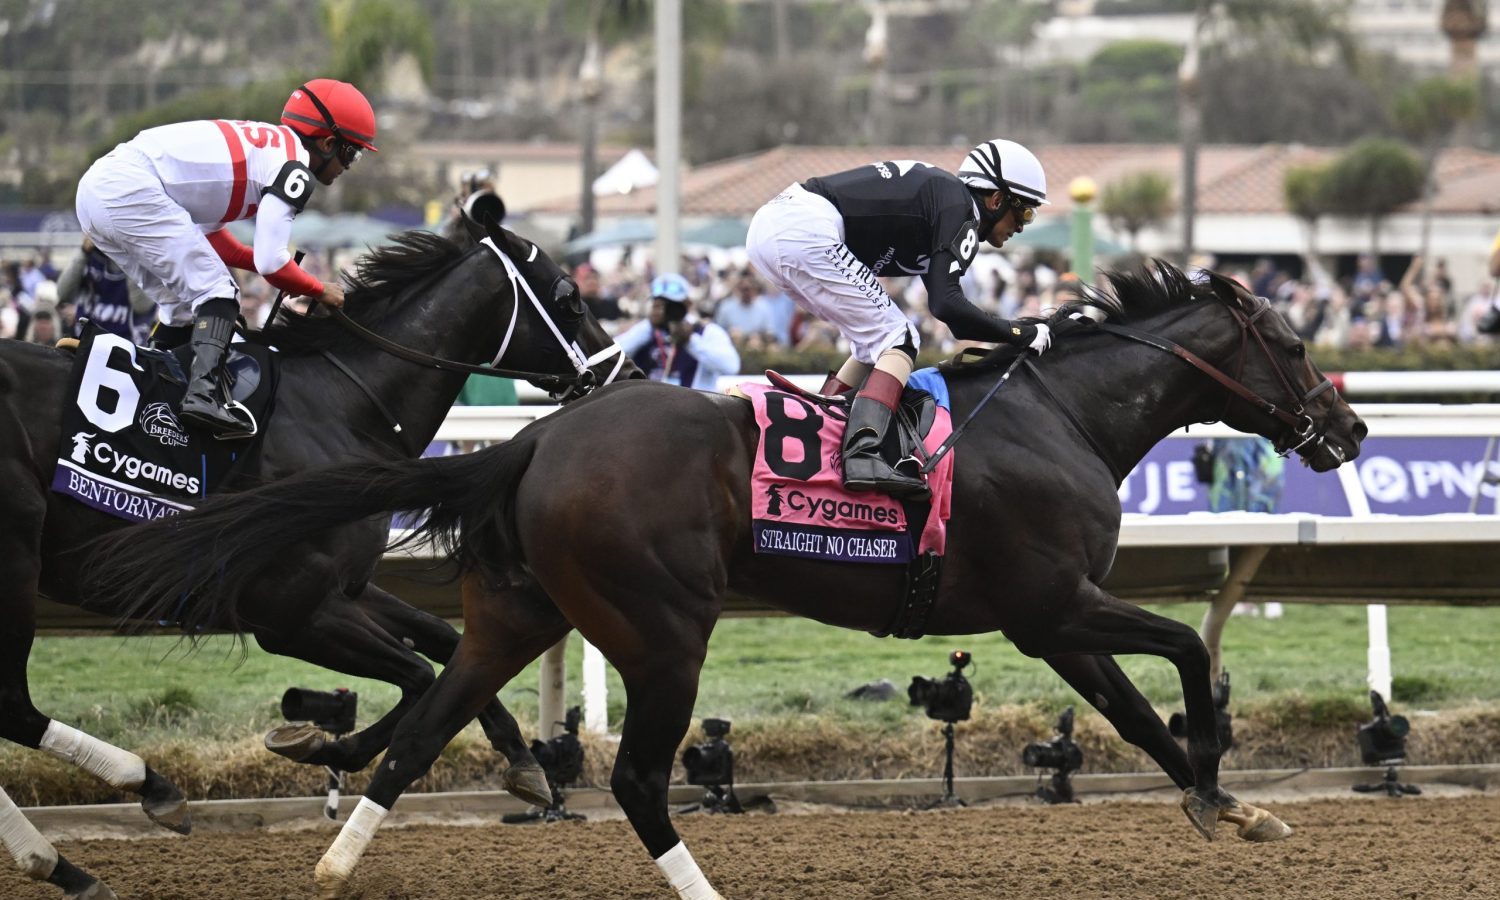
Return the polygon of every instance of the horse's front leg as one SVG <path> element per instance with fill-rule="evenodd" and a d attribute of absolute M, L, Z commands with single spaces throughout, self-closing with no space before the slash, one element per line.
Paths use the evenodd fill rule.
<path fill-rule="evenodd" d="M 504 684 L 571 629 L 554 608 L 550 617 L 535 618 L 522 614 L 506 618 L 506 613 L 516 605 L 506 605 L 506 593 L 486 593 L 477 577 L 470 576 L 464 581 L 465 631 L 450 662 L 430 690 L 420 697 L 398 724 L 388 752 L 361 801 L 315 869 L 319 898 L 334 898 L 342 895 L 360 858 L 389 810 L 413 781 L 425 774 L 454 735 L 471 721 Z"/>
<path fill-rule="evenodd" d="M 106 885 L 62 857 L 50 843 L 22 814 L 10 797 L 0 787 L 0 842 L 12 856 L 22 873 L 33 879 L 45 881 L 62 889 L 69 900 L 116 900 L 117 895 Z"/>
<path fill-rule="evenodd" d="M 1205 838 L 1212 841 L 1219 820 L 1235 823 L 1240 836 L 1251 841 L 1271 841 L 1289 836 L 1292 830 L 1268 812 L 1239 802 L 1218 785 L 1220 749 L 1209 672 L 1209 655 L 1200 637 L 1191 627 L 1153 613 L 1109 595 L 1085 578 L 1071 597 L 1053 596 L 1046 605 L 1048 616 L 1031 619 L 1006 630 L 1022 653 L 1042 658 L 1070 654 L 1145 654 L 1166 658 L 1178 671 L 1184 698 L 1189 763 L 1193 778 L 1182 799 L 1182 809 Z"/>
<path fill-rule="evenodd" d="M 388 633 L 415 651 L 440 664 L 447 665 L 458 645 L 460 633 L 446 621 L 413 607 L 373 584 L 368 584 L 355 599 L 362 610 Z M 533 805 L 545 807 L 551 804 L 551 791 L 543 771 L 510 711 L 496 698 L 487 703 L 477 718 L 493 749 L 504 755 L 510 764 L 503 776 L 504 787 L 511 794 Z M 540 615 L 557 617 L 555 606 L 537 589 L 530 598 L 530 606 Z"/>
<path fill-rule="evenodd" d="M 1112 657 L 1100 655 L 1068 654 L 1047 657 L 1045 661 L 1084 699 L 1112 724 L 1121 738 L 1145 751 L 1180 789 L 1188 789 L 1194 785 L 1193 770 L 1187 756 L 1155 711 Z"/>
<path fill-rule="evenodd" d="M 143 809 L 152 820 L 176 833 L 187 834 L 191 830 L 190 813 L 185 797 L 176 786 L 150 768 L 139 756 L 44 715 L 35 707 L 29 694 L 27 666 L 35 634 L 35 602 L 40 566 L 34 545 L 20 535 L 23 527 L 27 534 L 40 534 L 41 526 L 38 520 L 32 532 L 22 518 L 8 537 L 0 536 L 0 738 L 42 751 L 94 775 L 113 788 L 140 796 Z"/>

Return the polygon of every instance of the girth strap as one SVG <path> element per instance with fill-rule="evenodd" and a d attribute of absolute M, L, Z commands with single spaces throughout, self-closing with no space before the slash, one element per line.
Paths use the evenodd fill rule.
<path fill-rule="evenodd" d="M 907 639 L 916 639 L 924 636 L 926 622 L 934 605 L 942 571 L 943 557 L 930 550 L 913 558 L 906 568 L 906 586 L 902 604 L 890 625 L 882 631 L 872 632 L 875 637 L 893 637 Z"/>

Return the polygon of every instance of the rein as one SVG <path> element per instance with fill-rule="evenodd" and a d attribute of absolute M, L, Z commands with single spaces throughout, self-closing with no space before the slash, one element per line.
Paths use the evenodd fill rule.
<path fill-rule="evenodd" d="M 1178 358 L 1207 375 L 1236 396 L 1288 426 L 1291 432 L 1287 440 L 1276 442 L 1276 451 L 1284 457 L 1312 443 L 1322 443 L 1328 424 L 1326 416 L 1322 428 L 1305 411 L 1308 404 L 1327 391 L 1337 389 L 1327 376 L 1300 396 L 1254 323 L 1262 315 L 1272 307 L 1264 299 L 1253 313 L 1224 304 L 1240 326 L 1240 346 L 1237 356 L 1237 374 L 1243 372 L 1247 354 L 1249 336 L 1253 335 L 1292 403 L 1290 410 L 1267 401 L 1242 383 L 1174 341 L 1128 326 L 1106 322 L 1095 324 L 1098 330 L 1149 346 Z M 1023 362 L 1047 397 L 1110 470 L 1118 484 L 1124 477 L 1074 412 L 1054 394 L 1028 352 L 1023 352 L 1005 370 L 998 380 L 922 467 L 922 475 L 930 473 L 958 440 L 980 410 L 988 403 Z"/>
<path fill-rule="evenodd" d="M 341 326 L 359 338 L 392 356 L 425 367 L 474 375 L 514 378 L 539 382 L 558 388 L 573 385 L 589 390 L 601 383 L 592 368 L 613 356 L 618 358 L 603 384 L 612 383 L 622 369 L 625 357 L 622 349 L 616 342 L 587 358 L 576 343 L 567 339 L 512 260 L 487 237 L 480 242 L 494 252 L 504 266 L 512 284 L 514 297 L 511 317 L 492 365 L 482 366 L 443 358 L 407 347 L 365 328 L 339 309 L 331 310 L 332 318 Z M 520 299 L 523 294 L 532 304 L 575 369 L 575 374 L 569 375 L 502 368 L 497 365 L 504 356 L 514 335 L 518 319 Z M 539 250 L 532 245 L 533 258 Z"/>
<path fill-rule="evenodd" d="M 1128 326 L 1105 322 L 1097 325 L 1099 329 L 1173 355 L 1207 375 L 1236 396 L 1291 428 L 1291 438 L 1275 449 L 1284 457 L 1315 441 L 1322 441 L 1327 422 L 1322 430 L 1305 411 L 1308 404 L 1326 391 L 1337 389 L 1327 377 L 1299 397 L 1289 378 L 1270 351 L 1254 322 L 1271 307 L 1263 301 L 1253 314 L 1247 315 L 1240 309 L 1225 304 L 1240 326 L 1241 338 L 1237 369 L 1243 371 L 1248 345 L 1248 336 L 1253 334 L 1291 401 L 1291 409 L 1282 408 L 1261 397 L 1242 383 L 1175 342 Z"/>

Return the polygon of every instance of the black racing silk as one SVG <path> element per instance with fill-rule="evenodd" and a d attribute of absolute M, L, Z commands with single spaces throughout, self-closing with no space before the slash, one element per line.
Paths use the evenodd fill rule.
<path fill-rule="evenodd" d="M 828 199 L 840 212 L 845 225 L 845 242 L 852 254 L 879 276 L 920 275 L 929 293 L 929 310 L 960 339 L 998 342 L 1016 340 L 1010 324 L 975 307 L 964 295 L 959 279 L 973 261 L 979 247 L 977 207 L 968 187 L 955 175 L 924 162 L 909 160 L 883 161 L 834 174 L 812 178 L 802 184 L 805 190 Z"/>

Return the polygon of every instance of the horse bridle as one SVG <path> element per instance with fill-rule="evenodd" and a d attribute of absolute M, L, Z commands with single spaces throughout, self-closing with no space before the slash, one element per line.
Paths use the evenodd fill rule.
<path fill-rule="evenodd" d="M 623 350 L 616 342 L 588 357 L 575 341 L 569 340 L 509 256 L 487 237 L 479 242 L 488 247 L 501 261 L 511 282 L 516 301 L 496 356 L 490 366 L 481 366 L 447 359 L 410 348 L 367 329 L 339 309 L 332 310 L 332 317 L 344 328 L 382 351 L 412 363 L 442 370 L 496 377 L 517 378 L 536 382 L 554 392 L 567 388 L 568 399 L 584 395 L 598 386 L 611 383 L 618 377 L 625 360 Z M 502 368 L 497 365 L 504 356 L 515 333 L 523 293 L 530 302 L 575 370 L 573 376 Z M 616 355 L 616 362 L 602 382 L 592 369 Z M 533 244 L 530 262 L 539 251 Z"/>
<path fill-rule="evenodd" d="M 1337 388 L 1326 376 L 1317 384 L 1300 395 L 1282 365 L 1278 362 L 1256 324 L 1257 320 L 1272 308 L 1268 300 L 1258 297 L 1256 307 L 1248 312 L 1239 304 L 1221 303 L 1235 319 L 1240 329 L 1240 346 L 1236 355 L 1235 376 L 1232 377 L 1175 342 L 1128 326 L 1105 322 L 1097 325 L 1099 329 L 1167 352 L 1187 362 L 1257 409 L 1285 424 L 1288 430 L 1273 442 L 1276 452 L 1284 457 L 1311 445 L 1322 445 L 1329 425 L 1329 416 L 1324 416 L 1320 426 L 1306 411 L 1309 403 L 1331 389 L 1337 402 Z M 1244 385 L 1241 380 L 1247 359 L 1250 335 L 1255 338 L 1290 402 L 1284 407 L 1272 403 Z M 1335 446 L 1331 450 L 1341 457 L 1343 453 Z M 1225 415 L 1233 398 L 1226 399 Z"/>

